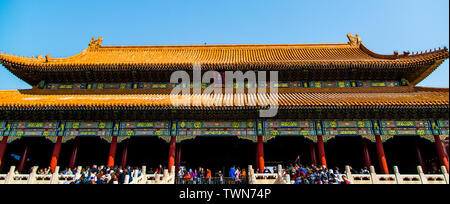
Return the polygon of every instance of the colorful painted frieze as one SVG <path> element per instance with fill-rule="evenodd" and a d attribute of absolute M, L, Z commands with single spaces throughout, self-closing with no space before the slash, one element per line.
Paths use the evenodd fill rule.
<path fill-rule="evenodd" d="M 396 87 L 401 86 L 401 82 L 397 81 L 296 81 L 292 82 L 284 81 L 273 83 L 265 83 L 261 84 L 255 83 L 240 83 L 226 84 L 227 88 L 264 88 L 268 87 L 277 88 L 335 88 L 358 87 Z M 193 83 L 186 84 L 176 83 L 143 82 L 139 82 L 135 83 L 131 82 L 123 83 L 50 83 L 46 84 L 41 82 L 39 86 L 40 88 L 49 89 L 70 89 L 74 90 L 83 89 L 171 89 L 177 86 L 184 88 L 195 88 Z M 214 87 L 221 87 L 223 83 L 218 83 L 214 84 L 210 83 L 201 83 L 198 88 L 206 88 L 212 85 Z"/>
<path fill-rule="evenodd" d="M 58 128 L 58 122 L 11 122 L 13 123 L 9 123 L 13 129 L 19 129 L 36 128 L 42 128 L 47 129 Z"/>
<path fill-rule="evenodd" d="M 120 122 L 120 128 L 123 129 L 147 129 L 151 128 L 162 129 L 168 129 L 170 126 L 170 122 L 166 121 L 160 121 L 158 122 Z"/>
<path fill-rule="evenodd" d="M 22 130 L 15 130 L 9 131 L 9 135 L 7 136 L 18 136 L 22 137 L 23 136 L 32 137 L 51 136 L 57 136 L 57 131 L 55 130 L 34 129 L 33 129 L 26 129 Z"/>
<path fill-rule="evenodd" d="M 266 128 L 314 128 L 314 121 L 264 121 L 264 124 Z"/>
<path fill-rule="evenodd" d="M 343 121 L 323 121 L 323 127 L 326 128 L 371 128 L 372 126 L 372 122 L 368 120 L 354 121 L 345 120 Z"/>
<path fill-rule="evenodd" d="M 111 136 L 113 131 L 111 130 L 113 129 L 69 129 L 64 132 L 64 136 Z"/>
<path fill-rule="evenodd" d="M 151 129 L 123 129 L 119 131 L 119 136 L 169 136 L 170 134 L 169 130 L 167 129 L 163 130 Z"/>
<path fill-rule="evenodd" d="M 448 128 L 446 129 L 440 129 L 439 132 L 440 135 L 448 136 L 449 135 L 449 131 Z"/>
<path fill-rule="evenodd" d="M 383 129 L 382 132 L 383 135 L 395 135 L 399 136 L 404 135 L 433 135 L 433 133 L 430 129 L 422 128 L 395 128 L 393 129 Z"/>
<path fill-rule="evenodd" d="M 0 122 L 0 136 L 3 136 L 5 131 L 6 131 L 7 128 L 6 127 L 7 123 L 5 122 Z"/>
<path fill-rule="evenodd" d="M 449 121 L 447 120 L 438 120 L 437 122 L 436 120 L 438 127 L 443 128 L 449 128 Z"/>
<path fill-rule="evenodd" d="M 381 123 L 381 127 L 384 128 L 404 128 L 408 127 L 415 128 L 427 128 L 431 127 L 430 122 L 428 121 L 422 120 L 424 121 L 414 121 L 404 120 L 401 120 L 397 121 L 380 121 Z"/>
<path fill-rule="evenodd" d="M 179 130 L 179 136 L 239 136 L 252 135 L 256 135 L 256 131 L 252 130 L 228 130 L 220 129 L 200 130 L 189 130 L 181 129 L 183 130 Z"/>
<path fill-rule="evenodd" d="M 137 83 L 137 87 L 135 88 L 142 89 L 165 89 L 174 88 L 175 86 L 175 84 L 165 83 L 154 83 L 140 82 L 142 83 Z"/>
<path fill-rule="evenodd" d="M 102 129 L 109 129 L 113 128 L 113 122 L 66 122 L 65 124 L 65 128 L 68 129 L 97 129 L 95 128 Z"/>
<path fill-rule="evenodd" d="M 314 128 L 301 128 L 303 129 L 295 128 L 289 128 L 277 129 L 270 128 L 266 129 L 266 135 L 275 136 L 311 136 L 316 135 Z"/>
<path fill-rule="evenodd" d="M 60 84 L 50 83 L 46 85 L 46 89 L 86 89 L 87 87 L 88 86 L 84 83 L 80 83 L 66 84 Z"/>
<path fill-rule="evenodd" d="M 400 86 L 400 82 L 394 81 L 358 81 L 358 87 L 396 87 Z"/>
<path fill-rule="evenodd" d="M 194 129 L 198 129 L 219 128 L 235 128 L 233 129 L 242 128 L 254 128 L 254 122 L 250 121 L 249 122 L 245 121 L 244 122 L 240 121 L 231 122 L 227 121 L 210 122 L 190 121 L 181 121 L 177 123 L 179 129 L 183 129 L 187 128 Z"/>

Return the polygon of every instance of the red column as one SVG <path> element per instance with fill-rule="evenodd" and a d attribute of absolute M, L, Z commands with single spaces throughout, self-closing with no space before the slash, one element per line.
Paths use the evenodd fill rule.
<path fill-rule="evenodd" d="M 371 157 L 370 159 L 370 154 L 369 150 L 368 143 L 367 139 L 363 138 L 362 139 L 362 143 L 364 158 L 365 163 L 365 167 L 367 167 L 369 169 L 372 164 Z"/>
<path fill-rule="evenodd" d="M 309 145 L 310 149 L 311 164 L 315 166 L 317 166 L 317 160 L 316 145 L 313 141 L 310 141 Z"/>
<path fill-rule="evenodd" d="M 441 165 L 445 166 L 447 170 L 447 173 L 449 170 L 449 162 L 447 156 L 445 154 L 442 142 L 439 136 L 440 135 L 434 135 L 435 143 L 437 151 Z"/>
<path fill-rule="evenodd" d="M 449 141 L 445 142 L 443 146 L 444 146 L 445 153 L 447 157 L 448 158 L 449 158 L 448 154 L 449 150 L 448 152 L 449 148 L 449 146 L 448 142 Z"/>
<path fill-rule="evenodd" d="M 326 159 L 324 143 L 323 138 L 323 136 L 317 136 L 318 143 L 317 146 L 318 144 L 319 158 L 322 166 L 323 166 L 327 167 L 327 163 Z"/>
<path fill-rule="evenodd" d="M 257 160 L 257 165 L 260 171 L 260 173 L 263 173 L 265 168 L 264 153 L 264 147 L 263 136 L 257 136 L 257 155 L 256 162 Z"/>
<path fill-rule="evenodd" d="M 6 150 L 7 144 L 8 136 L 3 136 L 2 142 L 1 140 L 0 143 L 0 168 L 2 164 L 2 161 L 4 154 Z"/>
<path fill-rule="evenodd" d="M 19 163 L 18 170 L 20 172 L 22 172 L 25 166 L 26 160 L 26 159 L 28 156 L 29 148 L 29 144 L 27 143 L 24 151 L 22 155 Z"/>
<path fill-rule="evenodd" d="M 419 139 L 418 137 L 414 137 L 414 143 L 417 157 L 419 164 L 422 168 L 424 172 L 427 172 L 425 163 L 423 159 L 422 153 L 421 152 L 419 143 Z"/>
<path fill-rule="evenodd" d="M 109 154 L 108 161 L 108 167 L 112 167 L 114 166 L 115 158 L 116 153 L 117 145 L 118 136 L 113 136 L 112 138 L 112 142 L 111 142 Z"/>
<path fill-rule="evenodd" d="M 382 141 L 380 135 L 376 135 L 375 138 L 376 138 L 376 142 L 378 157 L 382 174 L 389 174 L 389 171 L 386 158 Z"/>
<path fill-rule="evenodd" d="M 169 149 L 169 154 L 168 167 L 170 173 L 171 171 L 171 167 L 175 165 L 175 161 L 176 145 L 176 136 L 171 136 L 171 139 Z"/>
<path fill-rule="evenodd" d="M 181 144 L 180 142 L 177 146 L 176 144 L 176 157 L 175 164 L 177 172 L 180 166 L 181 166 L 182 156 L 182 149 Z"/>
<path fill-rule="evenodd" d="M 127 166 L 128 152 L 128 141 L 125 141 L 123 145 L 123 148 L 121 162 L 121 167 L 125 168 Z"/>
<path fill-rule="evenodd" d="M 75 138 L 72 151 L 71 158 L 69 164 L 69 166 L 68 167 L 72 169 L 73 168 L 75 167 L 78 154 L 78 148 L 79 142 L 79 138 L 77 138 L 79 137 Z"/>
<path fill-rule="evenodd" d="M 60 154 L 62 142 L 62 136 L 58 136 L 54 148 L 50 164 L 50 168 L 53 173 L 57 165 Z"/>

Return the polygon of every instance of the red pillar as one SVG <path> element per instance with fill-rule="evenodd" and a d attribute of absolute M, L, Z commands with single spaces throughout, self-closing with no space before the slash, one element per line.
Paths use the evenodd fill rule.
<path fill-rule="evenodd" d="M 123 145 L 123 148 L 121 162 L 121 167 L 124 168 L 127 166 L 128 152 L 128 141 L 125 141 Z"/>
<path fill-rule="evenodd" d="M 367 167 L 369 169 L 372 164 L 371 157 L 370 159 L 370 154 L 369 150 L 368 143 L 367 139 L 363 138 L 362 139 L 362 143 L 364 158 L 365 163 L 365 167 Z"/>
<path fill-rule="evenodd" d="M 316 145 L 313 141 L 310 141 L 309 145 L 310 149 L 311 164 L 315 166 L 317 166 L 317 160 Z"/>
<path fill-rule="evenodd" d="M 69 166 L 68 167 L 72 169 L 75 167 L 78 154 L 78 148 L 79 142 L 79 138 L 77 138 L 79 137 L 75 138 L 72 151 L 71 158 L 69 164 Z"/>
<path fill-rule="evenodd" d="M 448 142 L 449 141 L 445 142 L 443 146 L 444 146 L 445 154 L 447 157 L 448 158 L 449 158 L 448 154 L 449 150 L 449 146 Z"/>
<path fill-rule="evenodd" d="M 28 156 L 29 148 L 29 144 L 27 143 L 24 151 L 22 155 L 19 163 L 18 170 L 20 172 L 22 172 L 24 168 L 26 163 L 26 159 Z"/>
<path fill-rule="evenodd" d="M 322 166 L 323 166 L 327 167 L 327 163 L 326 159 L 324 143 L 323 138 L 323 136 L 317 136 L 318 143 L 317 146 L 318 144 L 319 158 Z"/>
<path fill-rule="evenodd" d="M 169 172 L 171 172 L 172 166 L 176 165 L 175 164 L 175 160 L 176 146 L 176 136 L 171 136 L 171 139 L 169 149 L 169 155 L 168 166 Z"/>
<path fill-rule="evenodd" d="M 4 154 L 6 150 L 7 144 L 8 136 L 3 136 L 3 138 L 0 142 L 0 168 L 2 164 L 2 161 Z"/>
<path fill-rule="evenodd" d="M 115 158 L 116 153 L 117 145 L 118 136 L 113 136 L 112 138 L 112 142 L 111 142 L 109 154 L 108 161 L 108 167 L 112 167 L 114 166 Z"/>
<path fill-rule="evenodd" d="M 449 162 L 447 156 L 445 154 L 442 142 L 439 136 L 440 135 L 434 135 L 435 143 L 437 151 L 441 165 L 446 167 L 448 173 L 449 169 Z"/>
<path fill-rule="evenodd" d="M 389 171 L 386 158 L 382 141 L 380 135 L 377 135 L 375 136 L 376 140 L 377 152 L 379 161 L 382 174 L 389 174 Z"/>
<path fill-rule="evenodd" d="M 257 155 L 256 162 L 257 160 L 257 165 L 260 171 L 260 173 L 263 173 L 265 168 L 264 153 L 264 147 L 263 136 L 257 136 Z"/>
<path fill-rule="evenodd" d="M 422 153 L 421 152 L 419 143 L 419 139 L 418 137 L 414 137 L 414 143 L 417 157 L 419 164 L 422 168 L 424 172 L 427 172 L 425 163 L 423 159 Z"/>
<path fill-rule="evenodd" d="M 62 136 L 58 136 L 54 148 L 50 164 L 50 168 L 53 173 L 54 173 L 55 169 L 57 165 L 60 154 L 62 142 Z"/>
<path fill-rule="evenodd" d="M 180 166 L 181 166 L 182 156 L 182 149 L 181 144 L 180 142 L 177 146 L 176 144 L 176 157 L 175 164 L 177 172 Z"/>

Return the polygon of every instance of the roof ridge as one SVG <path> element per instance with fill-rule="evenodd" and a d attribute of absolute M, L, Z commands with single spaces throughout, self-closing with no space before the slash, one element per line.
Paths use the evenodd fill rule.
<path fill-rule="evenodd" d="M 309 47 L 334 46 L 347 47 L 351 48 L 351 46 L 347 43 L 309 43 L 307 44 L 223 44 L 201 45 L 129 45 L 123 46 L 113 45 L 99 46 L 99 49 L 116 48 L 175 48 L 230 48 L 234 48 L 238 47 L 247 48 L 256 48 L 279 47 L 284 47 L 282 48 L 291 47 Z"/>

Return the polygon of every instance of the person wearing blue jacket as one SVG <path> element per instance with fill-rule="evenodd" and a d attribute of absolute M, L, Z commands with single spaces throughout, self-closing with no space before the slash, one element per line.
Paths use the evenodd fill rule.
<path fill-rule="evenodd" d="M 232 167 L 231 168 L 229 173 L 229 177 L 231 178 L 235 178 L 235 174 L 236 170 L 234 166 Z"/>

